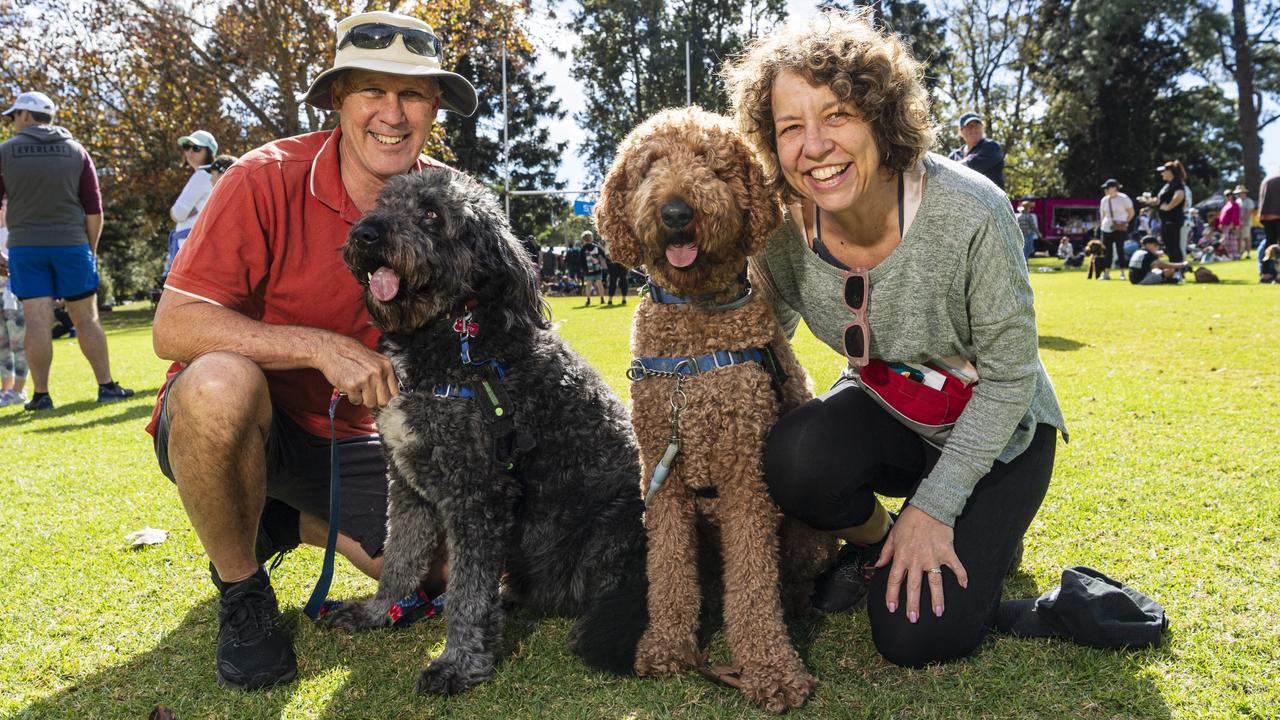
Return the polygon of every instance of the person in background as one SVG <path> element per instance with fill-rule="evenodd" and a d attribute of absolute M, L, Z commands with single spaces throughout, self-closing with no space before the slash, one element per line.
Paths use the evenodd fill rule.
<path fill-rule="evenodd" d="M 998 143 L 984 136 L 984 123 L 981 117 L 973 112 L 965 112 L 959 120 L 959 129 L 964 145 L 956 149 L 949 155 L 949 159 L 959 162 L 967 167 L 984 175 L 1003 190 L 1005 185 L 1004 171 L 1005 167 L 1005 153 Z"/>
<path fill-rule="evenodd" d="M 583 231 L 581 238 L 581 255 L 583 266 L 583 275 L 586 291 L 586 302 L 584 306 L 590 306 L 592 289 L 594 289 L 599 299 L 600 304 L 604 304 L 605 292 L 603 277 L 608 265 L 608 256 L 600 245 L 594 241 L 594 234 L 590 231 Z"/>
<path fill-rule="evenodd" d="M 1258 201 L 1258 213 L 1265 233 L 1264 248 L 1280 244 L 1280 173 L 1276 173 L 1264 179 L 1261 184 L 1260 195 Z"/>
<path fill-rule="evenodd" d="M 1019 211 L 1015 216 L 1019 229 L 1022 234 L 1024 242 L 1023 255 L 1028 260 L 1034 255 L 1036 241 L 1044 239 L 1038 225 L 1038 220 L 1033 210 L 1033 204 L 1029 201 L 1023 201 L 1019 207 Z"/>
<path fill-rule="evenodd" d="M 1240 207 L 1241 221 L 1241 234 L 1244 245 L 1243 259 L 1249 259 L 1254 248 L 1253 231 L 1257 205 L 1249 196 L 1248 189 L 1240 183 L 1235 189 L 1235 198 Z"/>
<path fill-rule="evenodd" d="M 1148 207 L 1143 207 L 1138 214 L 1137 225 L 1137 233 L 1139 238 L 1152 234 L 1152 226 L 1151 209 Z M 1144 201 L 1151 196 L 1145 194 L 1142 198 Z M 1136 242 L 1140 246 L 1140 239 Z M 1133 254 L 1126 252 L 1127 256 Z"/>
<path fill-rule="evenodd" d="M 1260 283 L 1276 283 L 1280 282 L 1280 267 L 1278 267 L 1280 259 L 1280 245 L 1268 245 L 1261 256 L 1260 279 Z"/>
<path fill-rule="evenodd" d="M 813 604 L 824 612 L 846 612 L 866 604 L 875 649 L 890 663 L 914 668 L 974 654 L 987 634 L 1005 579 L 1051 482 L 1059 430 L 1066 428 L 1053 386 L 1039 358 L 1033 296 L 1021 250 L 1022 238 L 1006 194 L 991 182 L 928 150 L 935 142 L 922 66 L 897 34 L 876 26 L 871 7 L 851 12 L 832 11 L 811 19 L 794 19 L 755 40 L 724 70 L 739 128 L 764 165 L 764 183 L 787 203 L 784 222 L 752 261 L 753 274 L 788 335 L 802 321 L 828 349 L 849 362 L 847 372 L 831 391 L 781 416 L 767 438 L 763 459 L 765 483 L 782 513 L 846 541 L 840 555 L 816 584 Z M 871 361 L 920 362 L 932 358 L 949 363 L 953 383 L 975 379 L 968 366 L 982 372 L 948 439 L 938 448 L 896 419 L 850 377 Z M 895 519 L 878 497 L 907 498 Z"/>
<path fill-rule="evenodd" d="M 209 175 L 211 187 L 216 187 L 218 183 L 232 165 L 239 159 L 233 155 L 223 154 L 217 156 L 205 169 Z"/>
<path fill-rule="evenodd" d="M 1192 207 L 1188 212 L 1188 220 L 1187 224 L 1190 228 L 1188 236 L 1189 241 L 1188 246 L 1199 245 L 1203 242 L 1205 233 L 1206 225 L 1198 209 Z"/>
<path fill-rule="evenodd" d="M 27 375 L 27 364 L 24 346 L 25 340 L 25 322 L 21 304 L 10 290 L 7 263 L 8 254 L 7 245 L 8 230 L 5 224 L 5 203 L 0 200 L 0 407 L 26 403 L 27 397 L 24 389 Z"/>
<path fill-rule="evenodd" d="M 612 305 L 615 291 L 619 292 L 621 297 L 620 305 L 626 305 L 629 292 L 629 278 L 630 270 L 625 266 L 610 259 L 607 268 L 608 304 Z"/>
<path fill-rule="evenodd" d="M 1109 270 L 1113 267 L 1120 269 L 1120 279 L 1124 280 L 1125 254 L 1124 245 L 1135 210 L 1133 202 L 1128 195 L 1122 192 L 1119 183 L 1113 178 L 1109 178 L 1103 183 L 1104 195 L 1099 204 L 1099 226 L 1104 250 L 1102 279 L 1110 280 Z"/>
<path fill-rule="evenodd" d="M 1160 258 L 1160 237 L 1149 235 L 1142 239 L 1142 248 L 1131 257 L 1129 263 L 1129 280 L 1134 285 L 1150 285 L 1182 282 L 1181 274 L 1190 266 L 1185 262 L 1166 262 Z"/>
<path fill-rule="evenodd" d="M 1183 261 L 1182 243 L 1186 241 L 1182 234 L 1187 204 L 1187 193 L 1185 184 L 1186 172 L 1179 160 L 1170 160 L 1156 169 L 1165 183 L 1156 197 L 1146 196 L 1145 202 L 1156 208 L 1159 225 L 1158 233 L 1162 244 L 1172 263 L 1179 264 Z M 1153 226 L 1152 232 L 1157 232 Z"/>
<path fill-rule="evenodd" d="M 1235 197 L 1234 191 L 1226 190 L 1224 194 L 1225 202 L 1218 215 L 1218 224 L 1222 234 L 1222 241 L 1230 260 L 1240 259 L 1242 253 L 1241 245 L 1246 244 L 1241 235 L 1241 208 Z"/>
<path fill-rule="evenodd" d="M 190 167 L 191 173 L 183 189 L 171 207 L 170 213 L 177 226 L 169 233 L 168 253 L 163 273 L 167 275 L 177 254 L 191 231 L 212 190 L 212 182 L 209 167 L 214 161 L 219 145 L 211 134 L 203 130 L 198 130 L 178 139 L 178 146 L 183 155 L 183 167 Z"/>
<path fill-rule="evenodd" d="M 30 400 L 23 406 L 30 411 L 53 410 L 54 404 L 48 390 L 52 356 L 53 298 L 62 297 L 78 332 L 79 349 L 88 361 L 98 384 L 97 401 L 103 403 L 127 399 L 135 393 L 119 385 L 112 377 L 106 336 L 99 321 L 97 295 L 99 283 L 97 248 L 102 228 L 102 203 L 95 166 L 87 151 L 62 127 L 51 125 L 56 106 L 46 94 L 29 91 L 18 96 L 13 105 L 2 113 L 14 123 L 15 136 L 0 145 L 0 200 L 9 197 L 6 214 L 9 252 L 8 268 L 12 291 L 21 302 L 26 325 L 25 347 L 33 387 Z"/>

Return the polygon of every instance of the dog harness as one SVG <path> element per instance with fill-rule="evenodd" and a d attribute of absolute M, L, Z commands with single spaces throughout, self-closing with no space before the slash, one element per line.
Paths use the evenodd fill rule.
<path fill-rule="evenodd" d="M 670 399 L 672 410 L 669 441 L 663 456 L 656 465 L 645 495 L 645 506 L 649 506 L 668 476 L 681 447 L 678 420 L 687 400 L 682 385 L 688 378 L 728 367 L 750 363 L 759 363 L 769 374 L 775 395 L 781 401 L 784 385 L 788 377 L 778 361 L 770 345 L 759 348 L 750 348 L 739 350 L 717 350 L 703 355 L 670 357 L 650 356 L 634 358 L 626 374 L 631 381 L 637 382 L 649 377 L 670 377 L 676 380 Z M 648 289 L 649 297 L 656 303 L 677 305 L 686 304 L 692 307 L 713 312 L 723 312 L 744 306 L 751 298 L 751 286 L 744 269 L 737 280 L 742 292 L 734 299 L 724 304 L 712 304 L 711 295 L 694 298 L 675 295 L 650 282 Z"/>
<path fill-rule="evenodd" d="M 453 329 L 459 338 L 459 354 L 462 365 L 481 368 L 481 378 L 473 383 L 436 385 L 432 392 L 437 397 L 475 399 L 488 423 L 493 437 L 492 453 L 495 462 L 506 472 L 513 471 L 520 456 L 534 448 L 536 444 L 533 438 L 515 426 L 514 408 L 502 382 L 508 372 L 506 364 L 497 359 L 475 360 L 471 357 L 470 341 L 478 334 L 479 324 L 474 321 L 471 311 L 476 301 L 469 301 L 462 313 L 454 322 Z"/>

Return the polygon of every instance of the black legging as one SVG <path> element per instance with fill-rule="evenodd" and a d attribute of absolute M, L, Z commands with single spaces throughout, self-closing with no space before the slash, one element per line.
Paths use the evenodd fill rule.
<path fill-rule="evenodd" d="M 1181 243 L 1181 230 L 1183 226 L 1183 221 L 1162 221 L 1160 228 L 1160 236 L 1165 252 L 1171 263 L 1182 263 L 1184 259 Z"/>
<path fill-rule="evenodd" d="M 1104 258 L 1104 267 L 1108 269 L 1114 267 L 1124 269 L 1126 260 L 1123 246 L 1128 237 L 1127 233 L 1122 230 L 1110 232 L 1102 232 L 1101 236 L 1105 251 Z"/>
<path fill-rule="evenodd" d="M 620 289 L 620 295 L 624 300 L 627 296 L 629 291 L 628 268 L 620 264 L 610 264 L 607 273 L 607 282 L 608 296 L 610 300 L 614 297 L 615 291 Z"/>
<path fill-rule="evenodd" d="M 876 494 L 910 498 L 940 454 L 885 411 L 856 386 L 842 381 L 831 391 L 780 418 L 768 439 L 764 457 L 765 481 L 782 512 L 823 531 L 859 526 L 871 518 Z M 996 463 L 975 487 L 954 527 L 954 550 L 970 576 L 968 589 L 961 589 L 951 571 L 944 571 L 945 613 L 940 619 L 927 610 L 913 626 L 906 618 L 905 593 L 897 612 L 890 615 L 885 604 L 888 571 L 876 572 L 867 602 L 874 643 L 883 657 L 900 666 L 917 667 L 972 655 L 985 638 L 1000 600 L 1003 583 L 1018 543 L 1041 505 L 1051 478 L 1056 448 L 1056 428 L 1039 424 L 1029 447 L 1009 463 Z M 921 607 L 929 608 L 927 584 L 922 590 Z"/>

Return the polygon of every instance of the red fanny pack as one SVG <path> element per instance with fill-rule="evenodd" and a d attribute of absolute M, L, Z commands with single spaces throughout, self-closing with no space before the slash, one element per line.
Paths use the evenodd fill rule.
<path fill-rule="evenodd" d="M 923 366 L 938 373 L 944 378 L 940 389 L 926 385 L 921 381 L 900 373 L 881 360 L 874 359 L 858 370 L 858 384 L 875 400 L 899 421 L 936 447 L 941 448 L 972 395 L 973 383 L 963 382 L 951 373 L 933 363 L 927 363 Z"/>

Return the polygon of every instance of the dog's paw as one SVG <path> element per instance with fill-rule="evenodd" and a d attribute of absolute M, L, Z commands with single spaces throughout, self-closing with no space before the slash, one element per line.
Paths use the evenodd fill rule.
<path fill-rule="evenodd" d="M 761 664 L 750 664 L 742 668 L 740 675 L 741 690 L 749 699 L 773 713 L 783 713 L 803 706 L 818 682 L 806 670 L 798 660 L 793 664 L 788 663 L 781 666 Z"/>
<path fill-rule="evenodd" d="M 331 627 L 352 631 L 359 631 L 382 627 L 386 627 L 389 623 L 387 610 L 390 603 L 371 599 L 363 602 L 355 603 L 346 603 L 325 613 L 322 618 L 323 623 Z"/>
<path fill-rule="evenodd" d="M 461 693 L 490 678 L 494 663 L 491 657 L 474 654 L 468 655 L 446 652 L 422 671 L 418 679 L 416 689 L 420 694 L 451 695 Z"/>
<path fill-rule="evenodd" d="M 635 668 L 637 675 L 644 677 L 668 677 L 696 668 L 700 661 L 696 638 L 691 635 L 673 642 L 670 638 L 661 637 L 647 630 L 637 646 Z"/>

